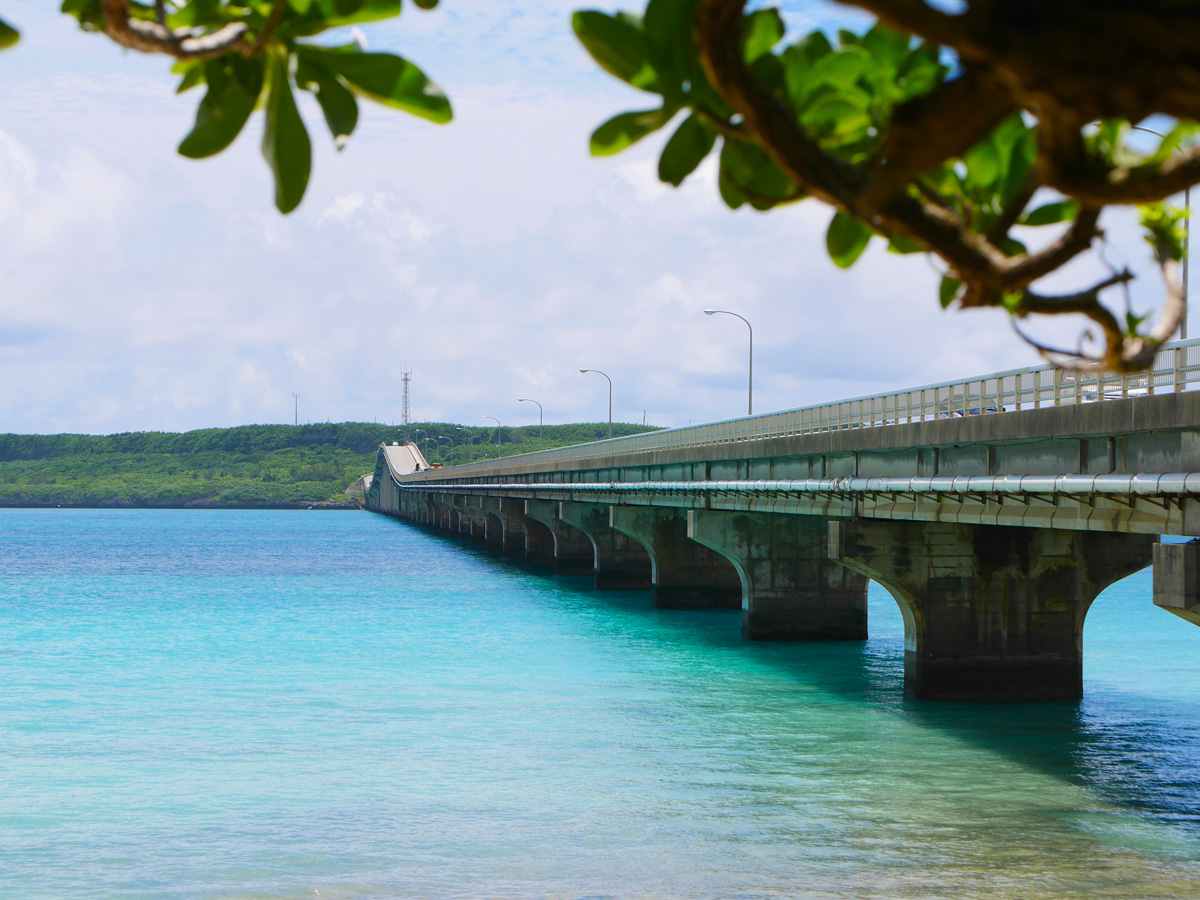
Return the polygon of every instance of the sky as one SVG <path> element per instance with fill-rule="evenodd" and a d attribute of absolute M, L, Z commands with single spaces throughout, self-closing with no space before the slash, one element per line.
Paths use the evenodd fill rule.
<path fill-rule="evenodd" d="M 737 311 L 754 324 L 754 411 L 778 410 L 1041 363 L 999 311 L 942 312 L 937 303 L 938 275 L 926 257 L 888 255 L 877 240 L 853 270 L 837 270 L 823 248 L 831 210 L 812 201 L 764 214 L 721 204 L 711 159 L 678 190 L 659 183 L 655 167 L 665 133 L 615 157 L 591 158 L 587 149 L 590 130 L 617 112 L 648 107 L 647 98 L 596 68 L 571 34 L 569 0 L 446 0 L 432 13 L 408 6 L 399 20 L 363 28 L 370 49 L 398 52 L 418 63 L 451 96 L 456 121 L 440 127 L 363 101 L 359 128 L 341 153 L 335 151 L 314 104 L 301 105 L 314 142 L 314 173 L 302 207 L 286 218 L 275 211 L 257 115 L 231 149 L 211 160 L 190 161 L 174 152 L 192 122 L 200 90 L 176 97 L 168 59 L 124 51 L 101 36 L 83 34 L 47 0 L 2 0 L 0 14 L 23 31 L 23 42 L 0 58 L 0 433 L 104 433 L 291 422 L 295 391 L 301 421 L 400 421 L 402 369 L 412 369 L 412 420 L 535 424 L 538 410 L 521 397 L 541 401 L 547 423 L 605 420 L 608 384 L 580 368 L 601 369 L 613 378 L 614 419 L 668 426 L 732 418 L 746 411 L 747 328 L 733 317 L 702 315 L 707 306 Z M 791 34 L 869 21 L 832 3 L 794 0 L 783 7 Z M 1146 255 L 1128 216 L 1108 220 L 1111 257 L 1134 264 Z M 1073 344 L 1079 327 L 1058 322 L 1038 332 Z M 1076 289 L 1097 263 L 1085 260 L 1059 280 Z M 1157 303 L 1154 279 L 1142 279 L 1138 302 Z"/>

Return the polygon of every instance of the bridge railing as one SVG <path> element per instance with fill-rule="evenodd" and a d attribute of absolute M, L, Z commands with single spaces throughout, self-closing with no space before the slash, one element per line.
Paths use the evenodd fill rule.
<path fill-rule="evenodd" d="M 1158 352 L 1150 371 L 1130 375 L 1070 370 L 1048 365 L 1010 370 L 961 381 L 947 382 L 766 414 L 587 443 L 452 467 L 457 478 L 486 473 L 517 460 L 528 466 L 591 458 L 801 435 L 840 430 L 875 427 L 1105 401 L 1158 394 L 1182 392 L 1200 387 L 1200 339 L 1165 344 Z M 424 473 L 438 478 L 448 470 Z"/>

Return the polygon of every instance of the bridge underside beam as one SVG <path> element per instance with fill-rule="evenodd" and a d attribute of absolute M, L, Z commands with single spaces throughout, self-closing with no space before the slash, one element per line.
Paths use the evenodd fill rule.
<path fill-rule="evenodd" d="M 595 550 L 588 536 L 577 528 L 565 522 L 559 517 L 560 505 L 557 501 L 525 500 L 524 507 L 526 516 L 547 528 L 553 538 L 553 549 L 554 571 L 556 575 L 575 576 L 593 576 L 595 572 Z"/>
<path fill-rule="evenodd" d="M 741 582 L 736 570 L 723 556 L 687 537 L 687 520 L 685 511 L 650 507 L 628 507 L 612 506 L 610 510 L 610 523 L 615 530 L 635 539 L 646 549 L 652 564 L 652 604 L 657 608 L 694 609 L 714 608 L 737 609 L 741 607 Z"/>
<path fill-rule="evenodd" d="M 648 590 L 651 586 L 652 566 L 646 550 L 635 540 L 613 529 L 609 523 L 609 507 L 605 505 L 572 503 L 565 502 L 560 505 L 559 517 L 565 522 L 583 532 L 593 542 L 595 582 L 597 589 L 626 590 Z"/>
<path fill-rule="evenodd" d="M 1082 627 L 1088 608 L 1103 588 L 1151 563 L 1153 536 L 1112 534 L 1031 528 L 860 520 L 829 523 L 830 556 L 884 585 L 898 601 L 905 619 L 905 695 L 922 699 L 976 701 L 1018 701 L 1076 699 L 1082 696 Z"/>
<path fill-rule="evenodd" d="M 732 563 L 740 576 L 742 589 L 742 634 L 750 640 L 865 640 L 867 636 L 867 579 L 828 559 L 826 523 L 824 519 L 803 516 L 692 510 L 687 513 L 687 535 L 724 556 Z"/>

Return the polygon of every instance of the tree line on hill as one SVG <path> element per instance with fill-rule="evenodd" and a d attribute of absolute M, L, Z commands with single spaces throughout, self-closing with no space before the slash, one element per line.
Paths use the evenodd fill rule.
<path fill-rule="evenodd" d="M 262 508 L 355 507 L 358 501 L 344 493 L 362 475 L 373 470 L 379 444 L 410 440 L 419 443 L 430 462 L 449 465 L 496 456 L 497 428 L 467 427 L 442 422 L 398 426 L 363 423 L 246 426 L 204 429 L 184 433 L 138 432 L 108 435 L 34 435 L 0 434 L 0 507 Z M 548 448 L 599 440 L 607 435 L 607 422 L 544 426 L 543 445 Z M 505 456 L 538 450 L 538 426 L 534 427 L 500 428 L 499 453 Z M 654 429 L 645 426 L 613 423 L 615 437 Z"/>

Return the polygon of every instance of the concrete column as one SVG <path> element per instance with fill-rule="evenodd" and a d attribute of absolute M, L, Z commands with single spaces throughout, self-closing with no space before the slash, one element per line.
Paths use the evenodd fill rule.
<path fill-rule="evenodd" d="M 484 497 L 482 501 L 483 508 L 489 517 L 499 521 L 501 529 L 500 544 L 501 552 L 506 556 L 524 558 L 525 554 L 526 537 L 523 523 L 517 518 L 506 512 L 503 506 L 504 501 L 498 498 Z"/>
<path fill-rule="evenodd" d="M 595 550 L 589 538 L 580 530 L 562 520 L 559 516 L 559 503 L 555 501 L 527 500 L 525 504 L 525 513 L 528 518 L 545 526 L 549 531 L 553 540 L 554 571 L 556 575 L 595 575 Z"/>
<path fill-rule="evenodd" d="M 479 545 L 486 543 L 486 521 L 484 513 L 478 505 L 478 499 L 473 497 L 469 498 L 463 497 L 463 504 L 459 506 L 461 514 L 466 521 L 466 532 L 470 538 L 472 544 Z M 468 506 L 468 502 L 476 504 Z"/>
<path fill-rule="evenodd" d="M 440 527 L 454 536 L 458 536 L 460 532 L 460 512 L 457 507 L 453 505 L 445 495 L 438 495 L 435 503 L 440 512 Z"/>
<path fill-rule="evenodd" d="M 554 552 L 554 538 L 549 528 L 538 521 L 525 514 L 525 501 L 507 498 L 500 501 L 500 509 L 503 516 L 518 523 L 524 535 L 524 558 L 528 564 L 542 566 L 553 566 L 555 557 Z"/>
<path fill-rule="evenodd" d="M 1181 544 L 1155 544 L 1153 548 L 1153 598 L 1156 605 L 1196 625 L 1200 625 L 1200 539 Z"/>
<path fill-rule="evenodd" d="M 504 553 L 504 531 L 503 524 L 498 515 L 483 508 L 481 514 L 484 524 L 483 534 L 484 544 L 489 551 Z"/>
<path fill-rule="evenodd" d="M 1085 616 L 1093 600 L 1107 586 L 1151 563 L 1154 537 L 1149 535 L 1073 531 L 1007 526 L 863 520 L 829 523 L 829 555 L 884 585 L 899 603 L 905 620 L 905 695 L 934 700 L 1017 701 L 1076 699 L 1082 697 L 1082 635 Z"/>
<path fill-rule="evenodd" d="M 487 514 L 481 505 L 482 501 L 481 497 L 466 495 L 455 495 L 454 501 L 461 514 L 468 522 L 468 531 L 472 545 L 485 545 L 490 549 L 499 549 L 502 538 L 502 526 L 497 522 L 491 525 L 491 531 L 489 540 L 489 524 Z"/>
<path fill-rule="evenodd" d="M 694 609 L 712 608 L 739 609 L 742 602 L 742 588 L 738 572 L 723 556 L 687 537 L 687 519 L 685 511 L 656 507 L 632 506 L 612 506 L 610 510 L 610 524 L 617 531 L 635 539 L 646 551 L 652 563 L 652 604 L 657 608 Z"/>
<path fill-rule="evenodd" d="M 742 634 L 746 640 L 826 641 L 867 639 L 867 579 L 827 559 L 828 535 L 824 518 L 803 515 L 694 510 L 688 512 L 688 536 L 721 554 L 733 564 L 742 581 Z"/>
<path fill-rule="evenodd" d="M 586 534 L 595 548 L 594 562 L 595 582 L 597 589 L 626 590 L 646 590 L 651 587 L 652 567 L 648 554 L 637 541 L 613 529 L 609 523 L 609 509 L 608 505 L 570 502 L 561 502 L 559 518 Z"/>

